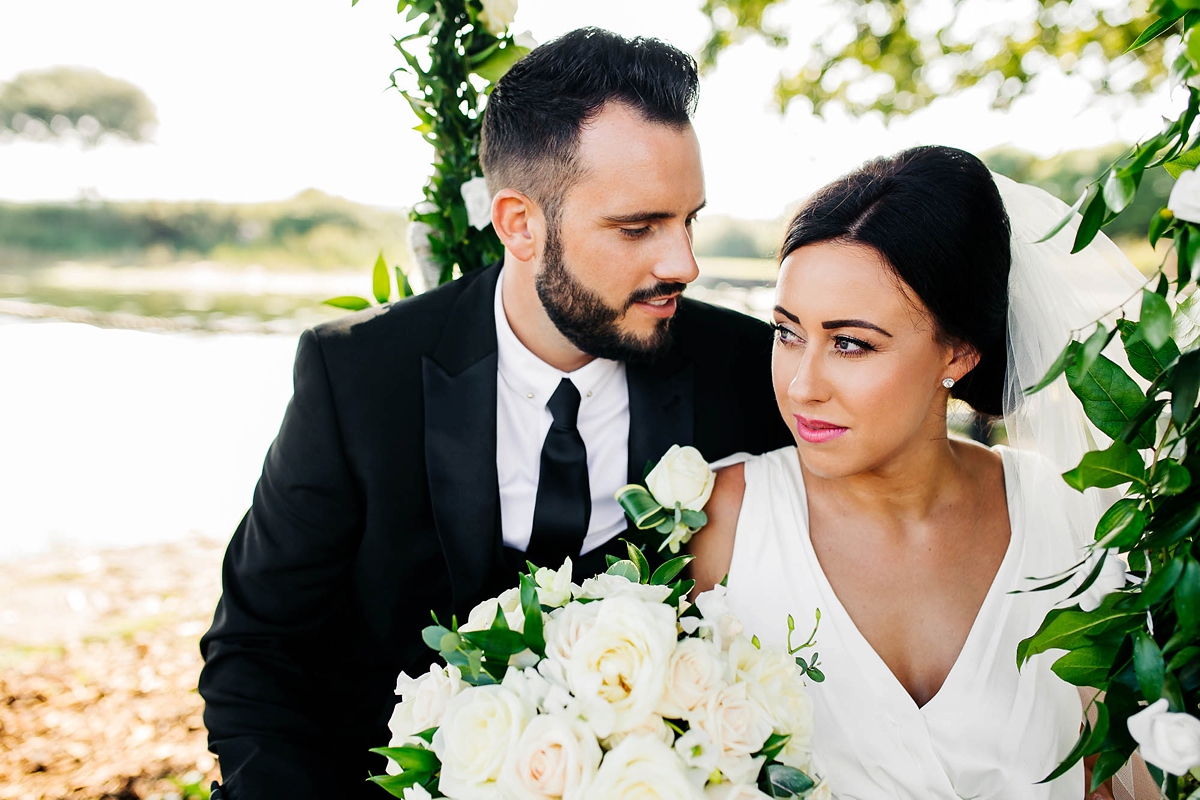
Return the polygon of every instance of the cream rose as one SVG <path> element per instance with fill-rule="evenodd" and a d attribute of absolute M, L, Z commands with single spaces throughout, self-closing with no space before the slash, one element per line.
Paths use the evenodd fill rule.
<path fill-rule="evenodd" d="M 1200 719 L 1185 713 L 1170 712 L 1168 700 L 1162 698 L 1129 718 L 1127 723 L 1130 734 L 1137 741 L 1143 758 L 1149 763 L 1172 775 L 1183 775 L 1193 768 L 1200 767 Z"/>
<path fill-rule="evenodd" d="M 1167 206 L 1176 218 L 1189 222 L 1200 223 L 1200 174 L 1195 170 L 1188 170 L 1180 175 L 1172 189 Z"/>
<path fill-rule="evenodd" d="M 601 762 L 602 752 L 599 743 L 587 725 L 578 720 L 559 715 L 545 714 L 533 718 L 523 732 L 501 774 L 500 785 L 505 797 L 514 800 L 546 800 L 560 797 L 567 800 L 580 797 L 592 781 Z"/>
<path fill-rule="evenodd" d="M 584 800 L 621 800 L 625 798 L 640 800 L 700 800 L 705 797 L 702 790 L 703 776 L 694 777 L 672 748 L 652 737 L 634 736 L 626 739 L 606 755 L 591 785 L 584 795 Z"/>
<path fill-rule="evenodd" d="M 546 619 L 544 632 L 546 660 L 539 666 L 539 670 L 548 665 L 559 668 L 552 674 L 557 676 L 560 682 L 565 683 L 565 671 L 576 643 L 594 625 L 601 607 L 599 603 L 572 603 L 563 608 L 550 613 Z"/>
<path fill-rule="evenodd" d="M 459 630 L 463 632 L 471 632 L 489 630 L 494 622 L 498 609 L 503 611 L 506 623 L 511 630 L 523 633 L 524 621 L 524 615 L 520 600 L 520 590 L 516 588 L 510 588 L 497 597 L 483 601 L 473 608 L 469 614 L 467 622 L 460 626 Z"/>
<path fill-rule="evenodd" d="M 745 683 L 738 683 L 723 688 L 707 696 L 689 719 L 691 726 L 707 733 L 720 753 L 717 767 L 735 781 L 750 768 L 746 761 L 752 754 L 760 750 L 773 731 L 771 717 L 760 704 L 749 697 Z"/>
<path fill-rule="evenodd" d="M 727 651 L 734 639 L 741 635 L 744 629 L 741 623 L 731 610 L 727 600 L 727 587 L 718 585 L 696 597 L 695 604 L 701 613 L 703 619 L 698 624 L 698 629 L 707 637 L 712 639 L 722 651 Z"/>
<path fill-rule="evenodd" d="M 482 8 L 479 19 L 493 36 L 502 36 L 515 17 L 517 9 L 517 0 L 481 0 Z"/>
<path fill-rule="evenodd" d="M 600 742 L 605 750 L 610 750 L 630 736 L 649 736 L 657 739 L 669 746 L 673 746 L 675 739 L 674 732 L 666 723 L 662 717 L 656 714 L 652 714 L 636 726 L 626 731 L 614 734 Z"/>
<path fill-rule="evenodd" d="M 746 685 L 747 695 L 761 706 L 771 719 L 774 732 L 791 736 L 776 759 L 785 764 L 807 772 L 810 767 L 814 709 L 801 672 L 793 658 L 780 648 L 757 648 L 743 637 L 738 637 L 731 645 L 728 653 L 730 668 L 735 680 Z"/>
<path fill-rule="evenodd" d="M 500 685 L 469 687 L 457 695 L 448 704 L 441 726 L 433 737 L 432 748 L 441 762 L 442 768 L 439 784 L 442 794 L 461 800 L 494 800 L 502 797 L 497 783 L 507 757 L 518 741 L 533 711 L 515 693 Z"/>
<path fill-rule="evenodd" d="M 716 691 L 729 682 L 726 661 L 714 643 L 698 638 L 687 638 L 678 643 L 668 665 L 666 690 L 658 708 L 659 713 L 666 718 L 681 719 L 686 717 L 710 694 Z"/>
<path fill-rule="evenodd" d="M 667 667 L 676 644 L 676 620 L 674 610 L 664 604 L 642 602 L 630 597 L 615 597 L 590 604 L 599 607 L 593 624 L 581 633 L 570 649 L 570 654 L 565 663 L 565 675 L 568 688 L 581 704 L 585 715 L 600 739 L 635 728 L 654 712 L 663 696 Z"/>
<path fill-rule="evenodd" d="M 717 763 L 720 754 L 715 748 L 710 736 L 702 730 L 696 729 L 689 729 L 674 742 L 674 748 L 681 759 L 688 767 L 694 769 L 707 776 L 717 769 Z"/>
<path fill-rule="evenodd" d="M 698 511 L 702 509 L 711 495 L 715 481 L 715 475 L 699 451 L 692 447 L 672 446 L 646 477 L 646 486 L 657 502 L 668 509 L 673 509 L 677 503 L 683 508 Z"/>
<path fill-rule="evenodd" d="M 472 227 L 481 230 L 491 224 L 491 214 L 492 198 L 485 179 L 481 176 L 477 176 L 462 184 L 460 188 L 460 193 L 468 215 L 468 222 Z"/>
<path fill-rule="evenodd" d="M 429 792 L 421 784 L 415 784 L 404 789 L 402 795 L 402 800 L 434 800 Z"/>
<path fill-rule="evenodd" d="M 395 707 L 389 723 L 392 736 L 389 746 L 398 747 L 414 744 L 416 734 L 439 725 L 450 700 L 468 685 L 461 681 L 461 672 L 456 666 L 450 665 L 443 669 L 433 664 L 427 673 L 414 680 L 402 672 L 397 681 L 395 693 L 403 698 Z M 388 768 L 389 774 L 398 774 L 399 766 L 389 760 Z"/>
<path fill-rule="evenodd" d="M 672 590 L 669 586 L 655 585 L 637 583 L 619 575 L 599 574 L 584 581 L 575 596 L 579 599 L 605 599 L 623 596 L 630 596 L 649 603 L 663 603 L 670 595 Z"/>
<path fill-rule="evenodd" d="M 745 783 L 734 784 L 728 782 L 718 783 L 706 788 L 706 797 L 710 800 L 762 800 L 770 797 L 759 790 L 756 785 Z"/>

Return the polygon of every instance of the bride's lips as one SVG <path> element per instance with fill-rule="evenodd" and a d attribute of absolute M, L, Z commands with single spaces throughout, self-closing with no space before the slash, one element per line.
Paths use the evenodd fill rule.
<path fill-rule="evenodd" d="M 826 442 L 837 438 L 846 432 L 848 428 L 821 420 L 807 418 L 800 415 L 794 415 L 797 425 L 798 436 L 806 442 L 815 444 Z"/>
<path fill-rule="evenodd" d="M 635 302 L 634 304 L 644 312 L 653 316 L 661 318 L 670 318 L 675 314 L 677 303 L 678 293 L 664 297 L 656 298 L 652 300 Z"/>

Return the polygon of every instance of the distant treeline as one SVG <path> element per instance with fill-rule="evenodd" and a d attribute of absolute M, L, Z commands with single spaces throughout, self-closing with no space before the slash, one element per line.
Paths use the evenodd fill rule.
<path fill-rule="evenodd" d="M 22 204 L 0 203 L 0 267 L 32 266 L 65 259 L 100 260 L 141 264 L 196 259 L 322 267 L 359 267 L 370 262 L 381 247 L 392 261 L 403 260 L 407 214 L 385 211 L 309 190 L 287 201 L 256 204 L 227 204 L 207 202 L 91 202 Z"/>

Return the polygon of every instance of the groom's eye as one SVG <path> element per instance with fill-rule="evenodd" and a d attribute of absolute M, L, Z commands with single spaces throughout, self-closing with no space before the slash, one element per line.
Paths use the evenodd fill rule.
<path fill-rule="evenodd" d="M 619 228 L 622 234 L 628 238 L 635 239 L 645 236 L 650 230 L 650 225 L 636 228 Z"/>

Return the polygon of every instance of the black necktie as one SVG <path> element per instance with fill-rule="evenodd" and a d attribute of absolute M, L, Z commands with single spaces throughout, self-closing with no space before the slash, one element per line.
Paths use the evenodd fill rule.
<path fill-rule="evenodd" d="M 557 569 L 566 557 L 578 558 L 589 525 L 591 506 L 586 447 L 576 425 L 581 396 L 571 381 L 565 377 L 546 404 L 554 419 L 542 448 L 539 481 L 537 490 L 530 543 L 526 557 L 536 565 Z"/>

